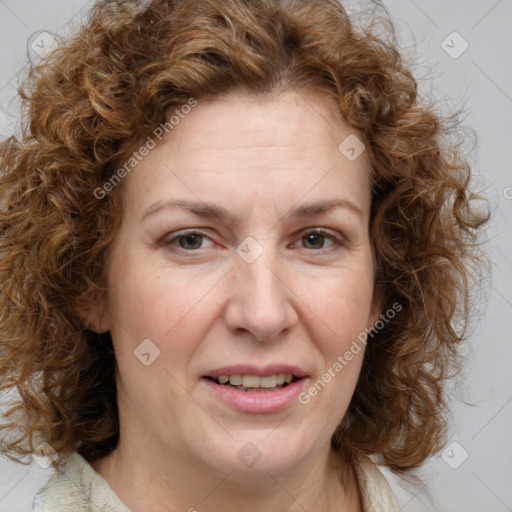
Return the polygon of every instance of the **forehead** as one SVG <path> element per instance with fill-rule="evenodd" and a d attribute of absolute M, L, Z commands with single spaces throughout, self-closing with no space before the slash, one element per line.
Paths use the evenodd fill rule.
<path fill-rule="evenodd" d="M 334 100 L 325 95 L 308 91 L 289 91 L 262 96 L 237 91 L 221 97 L 201 101 L 186 115 L 181 117 L 179 123 L 166 138 L 141 161 L 130 175 L 127 193 L 130 197 L 130 206 L 140 211 L 150 202 L 163 201 L 171 191 L 199 199 L 217 195 L 226 200 L 232 200 L 245 195 L 247 200 L 251 200 L 251 191 L 264 191 L 269 197 L 281 190 L 281 199 L 297 202 L 309 186 L 313 193 L 324 195 L 331 190 L 342 185 L 346 193 L 360 197 L 363 203 L 369 179 L 366 156 L 363 152 L 357 160 L 351 161 L 339 149 L 348 137 L 357 137 L 357 131 L 345 123 Z"/>
<path fill-rule="evenodd" d="M 242 90 L 237 90 L 223 96 L 201 101 L 191 114 L 181 121 L 177 129 L 172 132 L 169 138 L 176 138 L 176 145 L 188 150 L 203 149 L 206 141 L 213 147 L 247 148 L 262 146 L 269 147 L 284 146 L 299 148 L 304 152 L 315 149 L 322 150 L 326 145 L 337 144 L 347 135 L 356 131 L 345 122 L 338 106 L 332 97 L 319 91 L 295 89 L 261 95 L 252 94 Z M 318 146 L 321 137 L 323 144 Z"/>

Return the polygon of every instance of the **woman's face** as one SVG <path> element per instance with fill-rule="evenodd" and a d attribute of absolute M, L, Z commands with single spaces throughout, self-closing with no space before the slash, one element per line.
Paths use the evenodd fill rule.
<path fill-rule="evenodd" d="M 175 127 L 168 139 L 149 152 L 127 177 L 123 193 L 124 217 L 108 258 L 108 290 L 101 327 L 111 332 L 118 364 L 118 391 L 122 443 L 136 442 L 147 456 L 214 468 L 225 473 L 236 471 L 245 479 L 266 471 L 276 475 L 310 459 L 328 448 L 332 433 L 345 414 L 358 379 L 364 350 L 343 357 L 359 334 L 374 323 L 378 313 L 372 306 L 374 273 L 369 232 L 370 190 L 368 164 L 364 151 L 358 158 L 357 132 L 344 123 L 335 105 L 312 93 L 288 93 L 261 98 L 238 92 L 210 101 L 202 101 Z M 294 380 L 288 387 L 281 384 L 292 376 Z M 316 391 L 307 392 L 318 381 Z"/>

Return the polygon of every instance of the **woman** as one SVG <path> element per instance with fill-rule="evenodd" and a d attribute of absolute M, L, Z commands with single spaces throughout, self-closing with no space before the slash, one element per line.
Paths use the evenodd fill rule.
<path fill-rule="evenodd" d="M 1 280 L 1 390 L 16 388 L 19 393 L 5 419 L 3 452 L 15 459 L 32 453 L 53 463 L 58 472 L 35 497 L 34 510 L 224 510 L 228 507 L 246 510 L 400 510 L 376 463 L 406 475 L 444 445 L 445 378 L 455 370 L 468 314 L 469 268 L 479 262 L 478 235 L 487 218 L 473 210 L 468 165 L 447 142 L 448 128 L 437 115 L 418 100 L 415 81 L 392 44 L 355 27 L 340 4 L 333 0 L 242 0 L 169 2 L 157 0 L 144 7 L 128 1 L 99 2 L 79 34 L 60 46 L 45 63 L 32 69 L 23 96 L 29 108 L 22 140 L 9 139 L 2 145 Z"/>

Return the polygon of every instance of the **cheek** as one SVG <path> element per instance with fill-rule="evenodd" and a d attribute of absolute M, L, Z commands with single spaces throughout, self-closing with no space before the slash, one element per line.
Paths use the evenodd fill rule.
<path fill-rule="evenodd" d="M 318 335 L 313 337 L 323 364 L 298 401 L 311 411 L 316 410 L 318 414 L 325 417 L 325 430 L 332 433 L 343 417 L 348 407 L 358 380 L 364 356 L 366 345 L 360 341 L 360 336 L 368 326 L 368 320 L 370 315 L 373 289 L 372 284 L 367 278 L 363 279 L 352 273 L 346 273 L 337 279 L 324 283 L 323 293 L 310 293 L 309 300 L 319 314 L 316 322 Z"/>
<path fill-rule="evenodd" d="M 207 328 L 208 308 L 212 309 L 207 297 L 213 285 L 212 276 L 198 280 L 192 278 L 189 274 L 170 269 L 154 268 L 149 260 L 144 261 L 134 258 L 120 258 L 117 265 L 110 272 L 108 307 L 112 322 L 111 332 L 119 359 L 124 357 L 127 364 L 133 356 L 133 351 L 143 340 L 150 339 L 160 350 L 160 363 L 165 362 L 166 367 L 170 366 L 167 361 L 172 360 L 172 367 L 177 368 L 180 360 L 186 361 L 195 347 L 195 340 L 200 340 Z"/>
<path fill-rule="evenodd" d="M 132 262 L 124 260 L 110 275 L 109 304 L 113 320 L 111 332 L 119 369 L 124 409 L 128 415 L 141 411 L 165 432 L 172 421 L 169 415 L 178 414 L 187 405 L 187 396 L 183 394 L 182 385 L 187 382 L 189 363 L 199 343 L 204 337 L 206 312 L 200 300 L 202 290 L 185 285 L 186 278 L 171 278 L 163 271 L 151 271 L 141 262 Z M 147 367 L 143 361 L 143 356 L 146 352 L 150 354 Z"/>
<path fill-rule="evenodd" d="M 368 325 L 373 293 L 373 283 L 366 272 L 357 272 L 340 269 L 335 278 L 322 280 L 309 290 L 308 302 L 319 317 L 315 322 L 316 334 L 310 331 L 323 364 L 298 401 L 307 407 L 311 407 L 310 411 L 316 410 L 326 417 L 325 431 L 334 430 L 346 412 L 358 380 L 366 346 L 358 337 L 364 332 Z"/>
<path fill-rule="evenodd" d="M 356 337 L 367 327 L 372 307 L 373 291 L 373 282 L 369 277 L 369 272 L 356 272 L 340 268 L 337 273 L 328 276 L 305 289 L 303 296 L 307 298 L 307 303 L 317 316 L 319 324 L 324 324 L 330 344 L 340 350 L 347 342 Z"/>

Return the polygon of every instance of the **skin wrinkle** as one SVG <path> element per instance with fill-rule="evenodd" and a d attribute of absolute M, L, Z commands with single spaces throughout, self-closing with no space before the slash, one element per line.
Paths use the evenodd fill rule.
<path fill-rule="evenodd" d="M 317 114 L 290 94 L 250 103 L 249 110 L 240 111 L 233 107 L 244 97 L 237 93 L 212 104 L 203 103 L 183 122 L 182 129 L 138 165 L 126 182 L 123 224 L 109 254 L 109 289 L 106 308 L 125 327 L 121 332 L 116 324 L 104 326 L 111 331 L 121 376 L 119 395 L 123 410 L 120 445 L 108 458 L 93 465 L 129 507 L 142 507 L 149 492 L 156 504 L 172 497 L 176 511 L 192 501 L 196 487 L 208 489 L 218 477 L 236 470 L 207 501 L 214 511 L 234 503 L 234 485 L 245 484 L 238 491 L 238 506 L 250 511 L 250 503 L 271 507 L 278 500 L 283 510 L 299 510 L 293 500 L 278 490 L 281 485 L 305 506 L 323 503 L 327 509 L 344 500 L 352 511 L 361 509 L 354 476 L 342 463 L 329 448 L 330 435 L 345 413 L 337 402 L 342 395 L 345 410 L 357 381 L 363 353 L 306 413 L 296 401 L 289 419 L 267 436 L 288 410 L 273 415 L 244 415 L 219 404 L 202 385 L 201 377 L 210 366 L 242 361 L 264 362 L 293 360 L 307 369 L 312 382 L 362 328 L 373 325 L 373 268 L 368 230 L 370 195 L 364 159 L 351 166 L 325 136 L 326 124 Z M 258 260 L 250 265 L 234 254 L 206 249 L 191 261 L 163 248 L 155 251 L 150 241 L 159 239 L 163 231 L 180 232 L 194 217 L 169 208 L 140 222 L 140 212 L 166 194 L 191 194 L 164 166 L 168 161 L 195 194 L 236 213 L 244 204 L 244 215 L 236 232 L 250 233 L 266 248 Z M 307 181 L 316 182 L 323 171 L 311 169 L 311 158 L 321 170 L 336 155 L 338 171 L 310 191 L 307 200 L 330 197 L 333 191 L 349 196 L 364 213 L 364 222 L 353 228 L 362 242 L 321 256 L 284 248 L 282 238 L 319 224 L 334 229 L 336 214 L 282 221 L 273 234 L 266 233 L 304 188 L 304 181 L 292 179 L 305 168 Z M 239 139 L 254 140 L 255 146 L 281 165 L 263 180 L 254 180 L 261 168 L 261 158 L 246 160 L 246 169 L 239 166 L 246 153 L 241 149 L 236 159 L 225 161 L 222 139 L 228 146 Z M 162 350 L 153 373 L 133 363 L 133 340 L 149 338 Z M 196 150 L 194 157 L 220 169 L 216 183 L 207 180 L 188 165 L 189 147 L 199 137 L 207 151 Z M 303 144 L 295 119 L 305 119 L 317 129 L 307 136 L 317 153 L 306 152 L 300 169 L 286 156 L 301 150 Z M 249 441 L 265 453 L 257 468 L 244 472 L 235 455 Z M 271 149 L 258 143 L 269 132 L 294 144 L 293 151 L 280 152 L 281 144 Z M 158 386 L 159 368 L 169 368 L 182 387 L 169 391 Z M 255 111 L 266 119 L 267 131 L 253 132 L 249 121 Z M 199 296 L 230 266 L 234 270 L 198 303 Z M 273 269 L 307 304 L 297 300 L 265 267 Z M 149 483 L 144 466 L 157 468 L 163 480 Z M 175 479 L 188 466 L 193 490 Z M 185 310 L 197 304 L 166 337 L 166 331 Z M 308 308 L 321 312 L 321 320 L 337 327 L 331 334 Z M 219 132 L 208 128 L 221 111 L 223 127 Z M 145 438 L 143 452 L 134 448 L 131 439 Z M 219 424 L 232 435 L 228 436 L 211 422 L 220 410 Z M 279 476 L 280 484 L 272 483 L 267 474 Z M 284 111 L 291 116 L 276 126 Z M 170 300 L 179 293 L 180 305 Z M 154 225 L 158 215 L 167 221 Z M 189 395 L 203 405 L 189 403 Z M 339 125 L 340 132 L 350 130 L 346 125 Z M 231 192 L 235 185 L 239 196 Z"/>
<path fill-rule="evenodd" d="M 417 96 L 417 83 L 397 52 L 392 25 L 372 17 L 370 26 L 359 26 L 336 0 L 207 0 L 187 0 L 178 3 L 155 0 L 136 16 L 123 0 L 96 3 L 87 22 L 46 60 L 31 68 L 20 90 L 23 113 L 19 136 L 0 143 L 0 307 L 0 393 L 16 388 L 21 392 L 2 419 L 3 453 L 14 460 L 28 460 L 38 440 L 43 438 L 60 454 L 53 467 L 61 467 L 75 450 L 91 463 L 109 456 L 119 443 L 120 419 L 117 400 L 116 361 L 109 324 L 116 324 L 118 337 L 134 347 L 148 334 L 124 329 L 125 318 L 108 305 L 95 315 L 93 310 L 109 290 L 107 260 L 128 209 L 152 191 L 145 181 L 133 201 L 122 203 L 134 163 L 145 161 L 139 149 L 167 123 L 168 144 L 185 133 L 187 120 L 204 104 L 223 104 L 234 90 L 248 95 L 234 107 L 240 116 L 249 109 L 262 126 L 271 112 L 255 113 L 254 106 L 294 90 L 290 113 L 307 105 L 313 118 L 297 118 L 298 139 L 281 141 L 258 127 L 259 146 L 236 161 L 236 149 L 224 150 L 221 158 L 243 174 L 249 161 L 261 164 L 246 186 L 257 194 L 245 200 L 237 196 L 236 181 L 228 196 L 241 216 L 238 226 L 212 226 L 228 248 L 209 253 L 212 259 L 194 266 L 166 258 L 151 236 L 126 256 L 142 258 L 135 274 L 125 276 L 127 287 L 151 261 L 158 278 L 148 274 L 143 292 L 163 286 L 170 274 L 184 280 L 169 311 L 160 312 L 169 337 L 179 334 L 182 323 L 207 332 L 201 313 L 211 302 L 251 358 L 263 357 L 256 347 L 265 346 L 270 357 L 283 355 L 271 349 L 290 338 L 287 329 L 279 331 L 279 316 L 267 316 L 265 330 L 256 330 L 265 317 L 256 305 L 270 296 L 269 311 L 292 322 L 307 319 L 319 329 L 301 328 L 300 340 L 334 336 L 339 318 L 325 319 L 323 310 L 330 311 L 327 291 L 313 303 L 309 301 L 329 268 L 354 281 L 358 279 L 349 262 L 371 242 L 375 279 L 370 280 L 382 312 L 397 304 L 402 309 L 368 342 L 355 390 L 348 390 L 333 407 L 341 414 L 346 396 L 353 397 L 331 440 L 332 449 L 345 461 L 373 460 L 407 476 L 445 445 L 447 428 L 446 378 L 456 374 L 464 361 L 460 354 L 468 336 L 466 325 L 473 317 L 487 258 L 478 243 L 490 214 L 482 211 L 472 183 L 464 140 L 471 140 L 459 124 L 459 112 L 448 118 Z M 371 209 L 365 221 L 366 233 L 345 249 L 343 258 L 315 264 L 287 246 L 297 222 L 284 214 L 289 209 L 336 178 L 334 162 L 341 157 L 345 168 L 354 174 L 363 161 L 370 172 L 361 189 L 371 191 Z M 173 186 L 197 201 L 189 185 L 218 183 L 226 170 L 192 160 L 204 143 L 187 134 L 192 149 L 187 170 L 203 169 L 181 182 L 171 166 L 164 167 Z M 292 190 L 293 179 L 274 183 L 283 193 L 275 206 L 260 188 L 288 170 L 266 155 L 257 155 L 266 146 L 307 176 L 300 191 Z M 264 254 L 249 267 L 238 267 L 233 248 L 249 233 L 265 246 Z M 364 154 L 351 163 L 336 149 L 346 134 L 331 129 L 339 124 L 349 126 L 365 146 Z M 321 166 L 300 167 L 319 150 L 309 144 L 309 134 L 333 148 L 333 156 Z M 129 320 L 153 318 L 163 301 L 159 296 L 154 309 L 140 301 Z M 120 384 L 141 364 L 131 353 Z M 225 121 L 222 114 L 211 120 L 210 136 L 214 136 Z M 340 214 L 339 231 L 347 230 L 356 222 Z M 201 344 L 189 353 L 190 360 L 204 357 Z M 34 419 L 18 430 L 20 413 Z M 160 415 L 152 426 L 160 432 L 166 428 Z M 169 380 L 178 385 L 164 370 L 156 387 Z M 309 281 L 298 291 L 297 272 Z M 289 119 L 287 110 L 272 128 Z M 260 213 L 251 201 L 267 206 Z M 249 296 L 240 279 L 255 291 Z M 244 330 L 235 326 L 252 318 Z M 227 349 L 218 358 L 235 355 Z M 297 154 L 284 150 L 299 145 Z M 164 231 L 177 226 L 153 226 Z M 182 293 L 191 303 L 179 303 Z"/>

